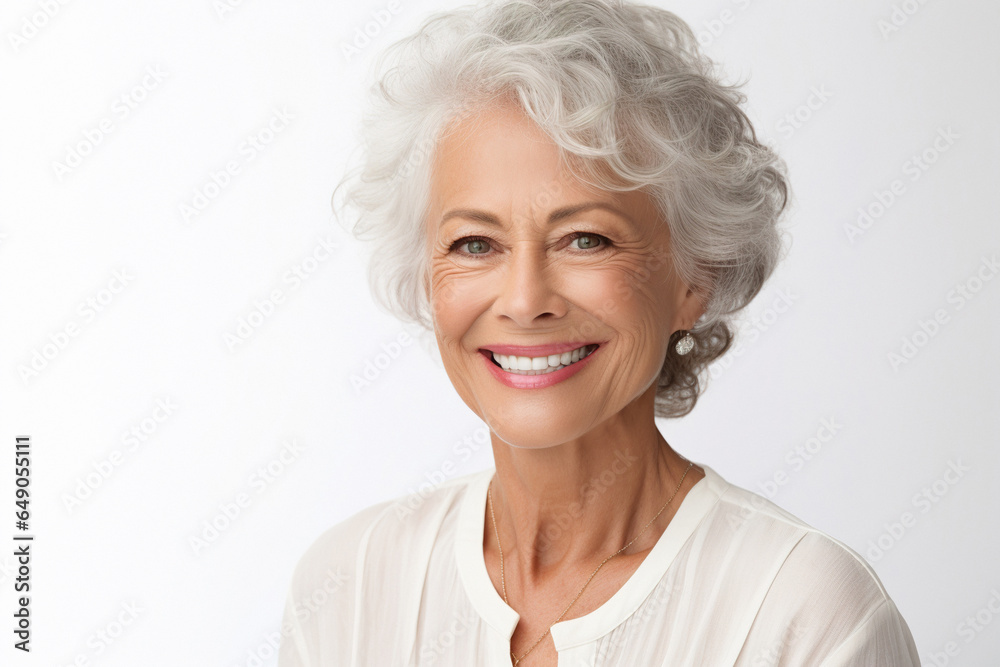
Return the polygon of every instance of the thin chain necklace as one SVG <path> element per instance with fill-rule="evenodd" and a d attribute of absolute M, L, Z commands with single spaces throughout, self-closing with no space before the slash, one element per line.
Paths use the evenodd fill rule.
<path fill-rule="evenodd" d="M 541 642 L 550 631 L 552 626 L 561 620 L 580 597 L 591 581 L 604 564 L 624 551 L 637 540 L 673 500 L 694 463 L 689 461 L 688 465 L 680 479 L 675 490 L 656 514 L 639 532 L 632 540 L 616 552 L 605 558 L 589 577 L 574 599 L 559 616 L 528 650 L 518 657 L 511 651 L 514 667 Z M 498 546 L 500 559 L 500 571 L 502 590 L 505 603 L 507 603 L 507 597 L 505 585 L 503 553 L 496 524 L 492 500 L 492 479 L 488 488 L 488 499 L 492 521 Z"/>

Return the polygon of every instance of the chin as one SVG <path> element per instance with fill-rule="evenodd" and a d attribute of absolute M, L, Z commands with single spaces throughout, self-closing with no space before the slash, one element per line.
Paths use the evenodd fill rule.
<path fill-rule="evenodd" d="M 583 435 L 592 427 L 592 423 L 580 421 L 583 415 L 593 415 L 592 411 L 581 410 L 572 412 L 580 414 L 564 415 L 556 425 L 550 422 L 541 428 L 532 425 L 542 423 L 542 417 L 547 414 L 551 418 L 551 411 L 541 406 L 526 406 L 523 412 L 508 404 L 494 412 L 486 411 L 484 421 L 497 438 L 510 446 L 523 449 L 543 449 L 561 444 Z"/>

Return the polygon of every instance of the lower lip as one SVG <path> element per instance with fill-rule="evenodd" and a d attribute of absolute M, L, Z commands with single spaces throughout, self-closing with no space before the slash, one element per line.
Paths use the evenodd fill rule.
<path fill-rule="evenodd" d="M 508 372 L 493 362 L 491 352 L 480 352 L 490 372 L 501 382 L 509 387 L 523 389 L 532 389 L 548 387 L 565 380 L 577 373 L 602 349 L 604 345 L 598 345 L 598 347 L 586 357 L 559 370 L 539 375 L 524 375 Z"/>

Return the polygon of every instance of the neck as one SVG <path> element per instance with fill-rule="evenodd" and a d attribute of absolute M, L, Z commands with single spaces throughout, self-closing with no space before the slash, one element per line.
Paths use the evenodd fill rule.
<path fill-rule="evenodd" d="M 545 448 L 517 448 L 495 438 L 492 445 L 497 471 L 491 489 L 493 516 L 487 508 L 487 548 L 496 548 L 492 522 L 494 515 L 504 556 L 525 581 L 539 582 L 551 573 L 565 572 L 565 568 L 593 567 L 635 538 L 676 490 L 688 465 L 660 435 L 649 409 L 649 420 L 636 420 L 623 413 L 578 438 Z M 622 555 L 646 553 L 656 542 L 687 491 L 704 473 L 692 466 L 675 498 Z"/>

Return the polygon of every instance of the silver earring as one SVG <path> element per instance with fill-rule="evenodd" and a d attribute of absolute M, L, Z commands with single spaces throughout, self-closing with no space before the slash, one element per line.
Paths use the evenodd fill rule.
<path fill-rule="evenodd" d="M 688 330 L 681 339 L 676 342 L 675 350 L 678 355 L 686 355 L 693 349 L 695 342 L 694 338 Z"/>

